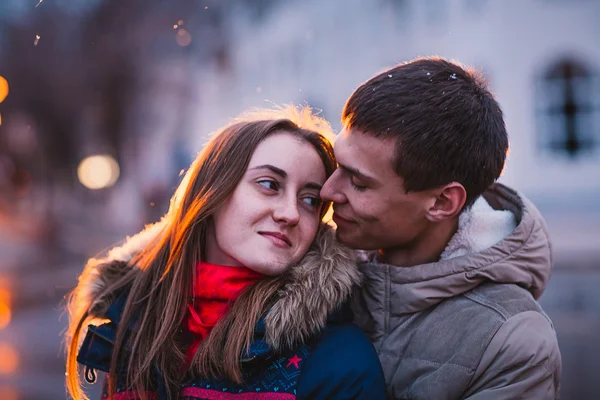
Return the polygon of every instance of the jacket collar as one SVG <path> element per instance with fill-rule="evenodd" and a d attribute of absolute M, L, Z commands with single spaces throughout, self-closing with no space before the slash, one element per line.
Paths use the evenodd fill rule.
<path fill-rule="evenodd" d="M 488 233 L 490 242 L 482 248 L 464 243 L 468 241 L 477 242 L 477 238 L 470 237 L 456 242 L 453 249 L 463 249 L 462 253 L 450 250 L 447 257 L 438 262 L 408 267 L 396 266 L 374 262 L 363 263 L 360 267 L 366 280 L 362 290 L 362 301 L 366 309 L 358 312 L 369 312 L 375 310 L 387 310 L 393 315 L 409 314 L 423 310 L 446 299 L 467 292 L 485 281 L 516 284 L 530 291 L 535 298 L 540 297 L 550 276 L 552 263 L 550 242 L 546 225 L 539 212 L 531 202 L 518 192 L 499 184 L 494 184 L 483 196 L 488 204 L 495 210 L 507 210 L 515 216 L 516 226 L 511 232 L 503 217 L 497 219 L 502 222 L 496 227 L 503 231 L 498 235 Z M 478 218 L 490 218 L 480 215 L 474 214 L 469 217 L 472 226 Z M 459 230 L 455 237 L 464 233 Z"/>
<path fill-rule="evenodd" d="M 305 257 L 286 271 L 286 279 L 273 306 L 257 326 L 258 330 L 264 329 L 264 340 L 268 347 L 275 350 L 305 342 L 324 328 L 331 314 L 339 310 L 341 305 L 347 302 L 354 289 L 361 281 L 361 275 L 356 265 L 354 253 L 336 241 L 334 230 L 326 224 L 322 224 L 312 245 Z M 165 222 L 162 221 L 148 227 L 136 235 L 127 239 L 123 245 L 110 250 L 105 258 L 90 260 L 79 279 L 75 294 L 75 306 L 85 308 L 93 318 L 108 318 L 116 322 L 119 318 L 120 308 L 110 298 L 101 295 L 104 289 L 113 282 L 136 266 L 129 264 L 136 254 L 162 233 Z"/>

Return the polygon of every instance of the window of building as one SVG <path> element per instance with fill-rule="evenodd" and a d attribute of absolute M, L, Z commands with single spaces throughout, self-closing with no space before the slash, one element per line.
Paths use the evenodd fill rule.
<path fill-rule="evenodd" d="M 552 65 L 540 78 L 536 94 L 538 106 L 538 141 L 543 151 L 563 155 L 572 158 L 597 153 L 600 143 L 600 82 L 597 76 L 583 64 L 573 60 L 563 60 Z"/>

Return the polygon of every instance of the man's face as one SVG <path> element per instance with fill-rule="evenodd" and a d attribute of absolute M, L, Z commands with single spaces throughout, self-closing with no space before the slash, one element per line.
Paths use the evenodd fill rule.
<path fill-rule="evenodd" d="M 337 234 L 338 240 L 353 248 L 367 250 L 404 248 L 414 246 L 419 240 L 422 233 L 427 229 L 429 222 L 426 216 L 426 211 L 435 201 L 435 194 L 431 191 L 411 192 L 405 193 L 403 179 L 393 170 L 393 157 L 395 149 L 395 140 L 376 138 L 356 130 L 343 130 L 335 143 L 334 148 L 339 167 L 325 183 L 321 191 L 321 198 L 334 202 L 334 222 L 338 225 Z"/>

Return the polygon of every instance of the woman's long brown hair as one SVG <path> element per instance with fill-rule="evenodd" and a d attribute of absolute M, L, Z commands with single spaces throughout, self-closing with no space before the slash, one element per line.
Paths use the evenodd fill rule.
<path fill-rule="evenodd" d="M 90 311 L 95 300 L 113 297 L 119 291 L 129 287 L 129 291 L 117 332 L 109 371 L 117 371 L 126 366 L 126 385 L 134 390 L 140 398 L 145 399 L 144 391 L 152 379 L 152 369 L 156 367 L 160 371 L 170 398 L 176 398 L 185 360 L 185 348 L 176 340 L 186 313 L 186 305 L 191 300 L 192 286 L 195 281 L 195 264 L 203 258 L 207 228 L 211 215 L 229 198 L 244 175 L 254 151 L 260 142 L 273 133 L 285 132 L 303 139 L 314 147 L 323 162 L 327 178 L 333 173 L 336 165 L 329 137 L 331 131 L 327 122 L 313 114 L 309 108 L 286 107 L 273 110 L 260 110 L 250 113 L 218 132 L 209 142 L 193 163 L 172 199 L 162 232 L 129 263 L 135 266 L 93 299 L 83 299 L 81 283 L 70 295 L 68 306 L 70 321 L 67 336 L 66 384 L 69 394 L 76 400 L 88 398 L 82 390 L 76 359 L 84 327 L 92 320 Z M 252 340 L 254 327 L 261 315 L 271 306 L 283 280 L 282 276 L 263 279 L 246 290 L 233 304 L 230 310 L 218 323 L 196 353 L 191 368 L 199 376 L 225 378 L 238 383 L 242 381 L 240 358 L 244 350 L 248 349 Z M 115 392 L 116 373 L 110 373 L 108 389 L 110 399 Z M 127 339 L 124 333 L 134 324 Z M 323 207 L 321 219 L 327 210 L 328 204 Z"/>

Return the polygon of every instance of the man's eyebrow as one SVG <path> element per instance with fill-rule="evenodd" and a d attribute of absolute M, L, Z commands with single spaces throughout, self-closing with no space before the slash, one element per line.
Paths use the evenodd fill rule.
<path fill-rule="evenodd" d="M 339 167 L 351 174 L 366 182 L 376 183 L 377 181 L 376 179 L 366 174 L 355 168 L 351 167 L 341 164 L 338 162 Z"/>
<path fill-rule="evenodd" d="M 279 168 L 269 164 L 264 164 L 266 165 L 262 165 L 251 168 L 249 169 L 252 170 L 265 169 L 269 170 L 283 178 L 287 178 L 288 173 Z"/>

